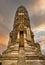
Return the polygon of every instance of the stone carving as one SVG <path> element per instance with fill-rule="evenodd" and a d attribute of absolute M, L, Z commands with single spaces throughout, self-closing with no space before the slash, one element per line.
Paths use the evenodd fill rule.
<path fill-rule="evenodd" d="M 16 64 L 16 65 L 30 65 L 30 64 L 32 65 L 36 65 L 33 60 L 35 60 L 35 59 L 41 59 L 39 58 L 40 57 L 42 56 L 41 50 L 40 50 L 40 45 L 37 43 L 34 42 L 34 35 L 33 35 L 33 32 L 32 33 L 31 26 L 30 26 L 30 20 L 29 19 L 28 13 L 25 7 L 24 6 L 21 6 L 17 9 L 17 11 L 16 11 L 15 19 L 14 20 L 13 30 L 10 32 L 10 38 L 9 39 L 7 50 L 4 51 L 2 55 L 2 58 L 5 58 L 3 59 L 3 62 L 2 61 L 3 65 L 6 65 L 7 64 L 7 65 L 10 65 L 11 64 L 11 65 L 15 65 Z M 32 60 L 32 64 L 31 64 L 31 61 L 30 60 Z M 38 61 L 39 65 L 41 64 Z M 30 64 L 27 64 L 27 63 L 30 63 Z M 5 61 L 4 59 L 6 59 Z M 29 60 L 28 62 L 27 60 Z M 43 60 L 41 62 L 43 62 Z M 36 57 L 34 58 L 34 57 Z M 4 63 L 4 62 L 6 62 Z M 8 59 L 8 60 L 7 59 Z M 10 60 L 9 60 L 10 59 Z M 6 60 L 7 60 L 7 61 Z M 37 61 L 36 61 L 37 62 Z M 34 63 L 34 64 L 33 63 Z"/>

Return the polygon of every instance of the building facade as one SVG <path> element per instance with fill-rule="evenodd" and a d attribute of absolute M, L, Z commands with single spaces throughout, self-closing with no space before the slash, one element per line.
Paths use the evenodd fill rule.
<path fill-rule="evenodd" d="M 7 49 L 2 53 L 2 56 L 0 56 L 0 65 L 45 65 L 45 56 L 43 56 L 40 49 L 40 45 L 39 44 L 34 42 L 34 36 L 32 30 L 31 31 L 30 21 L 27 10 L 26 9 L 24 6 L 21 6 L 18 8 L 17 9 L 15 16 L 14 22 L 13 29 L 10 33 L 10 36 Z"/>

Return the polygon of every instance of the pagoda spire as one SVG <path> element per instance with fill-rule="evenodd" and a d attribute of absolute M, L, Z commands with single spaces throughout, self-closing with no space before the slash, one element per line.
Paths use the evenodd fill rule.
<path fill-rule="evenodd" d="M 10 34 L 11 39 L 10 37 L 11 41 L 11 45 L 16 43 L 16 40 L 20 39 L 19 40 L 20 43 L 19 46 L 24 46 L 24 39 L 28 40 L 29 41 L 33 44 L 34 40 L 32 31 L 31 30 L 30 21 L 27 10 L 26 9 L 24 6 L 20 6 L 19 8 L 18 6 L 16 13 L 14 21 L 13 29 Z M 10 44 L 9 43 L 9 45 L 10 45 Z"/>
<path fill-rule="evenodd" d="M 40 45 L 37 43 L 36 45 L 34 41 L 34 35 L 33 35 L 33 32 L 32 33 L 31 26 L 30 26 L 30 20 L 29 19 L 28 13 L 26 9 L 24 6 L 21 6 L 17 8 L 16 15 L 15 14 L 14 25 L 13 25 L 13 30 L 10 32 L 10 38 L 8 43 L 8 47 L 7 50 L 4 52 L 4 54 L 3 54 L 5 56 L 6 55 L 6 58 L 8 56 L 8 57 L 15 57 L 15 58 L 17 57 L 20 60 L 20 59 L 23 60 L 24 59 L 24 61 L 23 62 L 25 61 L 24 56 L 26 57 L 27 56 L 29 57 L 29 56 L 36 56 L 36 55 L 41 55 L 41 51 L 40 51 Z M 18 54 L 20 54 L 18 55 Z M 25 53 L 24 52 L 25 52 Z M 20 63 L 21 63 L 21 62 Z M 25 64 L 25 63 L 24 63 Z M 22 65 L 22 64 L 21 65 Z"/>

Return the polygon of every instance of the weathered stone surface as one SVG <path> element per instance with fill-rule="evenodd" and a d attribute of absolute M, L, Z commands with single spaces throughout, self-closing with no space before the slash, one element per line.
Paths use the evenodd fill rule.
<path fill-rule="evenodd" d="M 1 57 L 0 55 L 0 63 L 2 63 L 2 65 L 45 65 L 45 56 L 43 56 L 40 49 L 40 45 L 39 44 L 34 42 L 34 37 L 33 33 L 31 29 L 30 22 L 27 10 L 26 9 L 24 6 L 21 6 L 17 9 L 14 22 L 13 29 L 10 33 L 10 38 L 8 44 L 7 50 L 4 51 L 2 55 Z"/>

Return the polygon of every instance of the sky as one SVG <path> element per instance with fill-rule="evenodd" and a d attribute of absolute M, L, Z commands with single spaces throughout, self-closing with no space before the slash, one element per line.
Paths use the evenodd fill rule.
<path fill-rule="evenodd" d="M 14 19 L 17 8 L 21 5 L 25 6 L 25 7 L 27 10 L 29 15 L 31 28 L 34 34 L 34 36 L 35 42 L 39 42 L 41 49 L 42 53 L 45 54 L 45 0 L 0 0 L 0 53 L 2 53 L 7 47 L 9 39 L 9 34 L 12 29 L 13 29 Z"/>

